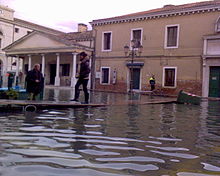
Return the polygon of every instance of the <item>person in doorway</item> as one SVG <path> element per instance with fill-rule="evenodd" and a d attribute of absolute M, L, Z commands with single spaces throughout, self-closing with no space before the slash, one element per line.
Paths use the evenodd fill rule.
<path fill-rule="evenodd" d="M 151 86 L 151 90 L 152 92 L 155 88 L 155 83 L 156 83 L 154 75 L 152 75 L 149 80 L 150 86 Z"/>
<path fill-rule="evenodd" d="M 44 79 L 42 73 L 40 71 L 40 64 L 35 64 L 33 69 L 28 72 L 25 80 L 26 84 L 26 91 L 29 93 L 28 98 L 30 100 L 35 100 L 37 95 L 40 94 L 43 89 Z"/>
<path fill-rule="evenodd" d="M 80 62 L 78 63 L 78 67 L 76 75 L 77 79 L 78 78 L 77 82 L 75 86 L 75 97 L 70 101 L 80 101 L 78 100 L 80 93 L 80 92 L 79 88 L 82 83 L 83 88 L 85 101 L 84 103 L 87 104 L 89 103 L 89 95 L 88 91 L 87 86 L 89 80 L 89 76 L 91 69 L 90 71 L 89 60 L 87 57 L 87 54 L 84 52 L 82 52 L 79 54 L 80 58 Z"/>

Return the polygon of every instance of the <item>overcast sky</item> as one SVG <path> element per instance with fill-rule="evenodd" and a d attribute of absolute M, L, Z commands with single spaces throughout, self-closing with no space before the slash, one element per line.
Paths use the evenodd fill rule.
<path fill-rule="evenodd" d="M 178 5 L 183 4 L 195 2 L 204 1 L 205 0 L 155 0 L 151 1 L 147 0 L 113 0 L 109 1 L 101 0 L 0 0 L 0 4 L 5 5 L 15 10 L 15 17 L 52 28 L 66 32 L 75 32 L 77 29 L 77 23 L 89 24 L 92 20 L 106 18 L 123 15 L 131 13 L 144 11 L 157 8 L 160 8 L 168 4 Z"/>

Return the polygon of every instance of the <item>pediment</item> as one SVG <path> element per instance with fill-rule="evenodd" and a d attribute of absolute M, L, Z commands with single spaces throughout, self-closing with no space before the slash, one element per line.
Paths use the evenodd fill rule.
<path fill-rule="evenodd" d="M 34 33 L 29 35 L 22 38 L 17 41 L 16 41 L 4 49 L 9 50 L 13 50 L 26 49 L 30 49 L 47 48 L 58 48 L 67 46 L 68 45 L 56 36 L 49 35 L 41 33 L 36 32 Z"/>

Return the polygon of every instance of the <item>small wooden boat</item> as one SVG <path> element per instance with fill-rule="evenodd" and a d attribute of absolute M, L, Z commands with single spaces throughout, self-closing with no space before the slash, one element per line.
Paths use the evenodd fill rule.
<path fill-rule="evenodd" d="M 190 104 L 199 105 L 201 101 L 201 97 L 194 94 L 189 93 L 182 90 L 181 90 L 178 95 L 177 99 L 177 103 L 185 104 L 183 103 Z"/>

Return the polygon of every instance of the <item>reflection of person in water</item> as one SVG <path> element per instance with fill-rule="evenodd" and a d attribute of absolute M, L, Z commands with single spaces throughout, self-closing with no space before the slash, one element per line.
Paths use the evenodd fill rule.
<path fill-rule="evenodd" d="M 78 140 L 80 141 L 77 140 L 78 139 L 83 139 L 85 138 L 81 138 L 80 135 L 87 135 L 86 134 L 86 130 L 85 123 L 88 117 L 87 115 L 89 110 L 89 108 L 84 108 L 83 110 L 81 109 L 73 109 L 74 116 L 75 118 L 74 120 L 75 132 L 76 130 L 75 134 L 80 136 L 78 137 L 77 135 L 76 137 L 76 141 L 72 143 L 73 148 L 76 153 L 79 151 L 77 150 L 85 149 L 87 148 L 86 144 L 88 143 L 86 142 Z"/>

